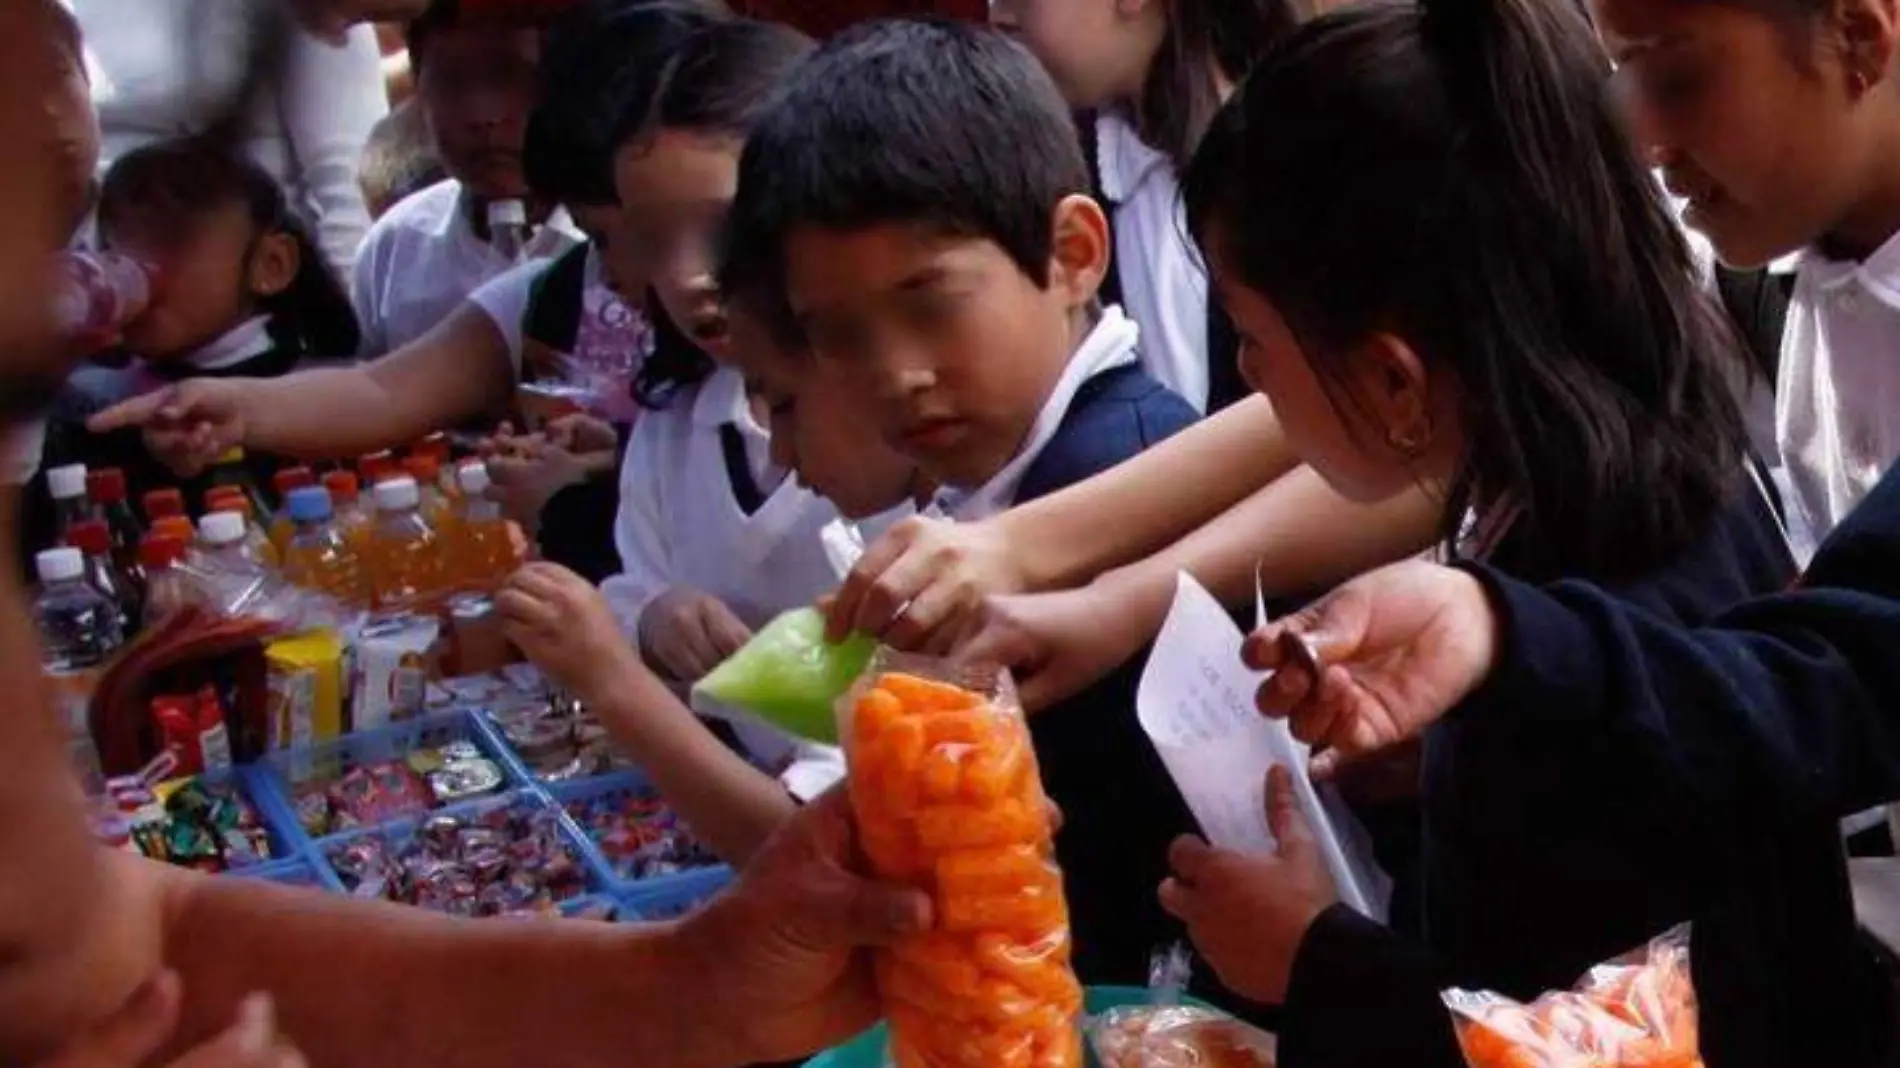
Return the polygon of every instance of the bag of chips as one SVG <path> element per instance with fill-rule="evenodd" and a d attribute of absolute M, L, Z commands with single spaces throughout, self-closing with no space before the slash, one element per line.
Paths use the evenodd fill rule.
<path fill-rule="evenodd" d="M 877 647 L 872 639 L 858 634 L 835 644 L 825 641 L 825 618 L 815 609 L 803 608 L 781 614 L 699 682 L 693 692 L 752 714 L 794 735 L 815 742 L 834 745 L 838 742 L 836 704 L 863 672 Z"/>
<path fill-rule="evenodd" d="M 1622 960 L 1595 968 L 1571 991 L 1549 993 L 1527 1006 L 1496 994 L 1449 990 L 1442 996 L 1453 1017 L 1461 1048 L 1471 1068 L 1704 1068 L 1699 1052 L 1697 1003 L 1689 963 L 1689 927 L 1683 926 L 1668 932 Z"/>
<path fill-rule="evenodd" d="M 935 907 L 936 927 L 879 952 L 874 972 L 891 1034 L 891 1057 L 897 1068 L 1081 1068 L 1083 1061 L 1078 1019 L 1083 994 L 1070 966 L 1070 935 L 1061 874 L 1053 859 L 1054 820 L 1041 783 L 1026 723 L 1008 678 L 1000 669 L 957 669 L 938 661 L 881 651 L 840 707 L 852 800 L 863 848 L 874 875 L 930 892 Z"/>
<path fill-rule="evenodd" d="M 1118 1005 L 1088 1019 L 1086 1029 L 1090 1044 L 1102 1068 L 1276 1068 L 1277 1042 L 1274 1036 L 1201 1003 L 1182 1003 L 1192 963 L 1186 946 L 1178 943 L 1152 958 L 1147 1003 Z"/>

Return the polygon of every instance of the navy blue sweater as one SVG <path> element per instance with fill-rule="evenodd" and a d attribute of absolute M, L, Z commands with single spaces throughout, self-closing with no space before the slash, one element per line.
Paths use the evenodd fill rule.
<path fill-rule="evenodd" d="M 1715 617 L 1720 623 L 1782 627 L 1787 642 L 1683 627 L 1703 616 L 1664 596 L 1564 582 L 1544 592 L 1491 566 L 1475 567 L 1503 610 L 1507 654 L 1499 674 L 1430 734 L 1429 747 L 1457 765 L 1456 784 L 1438 780 L 1433 812 L 1466 816 L 1448 849 L 1464 874 L 1429 881 L 1458 897 L 1466 922 L 1446 921 L 1437 902 L 1426 906 L 1433 955 L 1339 908 L 1323 916 L 1302 947 L 1289 993 L 1285 1065 L 1461 1064 L 1437 990 L 1451 984 L 1501 985 L 1520 997 L 1569 984 L 1592 957 L 1608 957 L 1683 919 L 1695 922 L 1692 958 L 1703 1015 L 1703 1053 L 1710 1066 L 1884 1063 L 1890 1021 L 1879 973 L 1855 930 L 1835 818 L 1900 790 L 1900 738 L 1873 713 L 1868 693 L 1851 684 L 1843 661 L 1802 625 L 1819 615 L 1889 673 L 1900 649 L 1900 607 L 1824 591 L 1768 597 Z M 1900 593 L 1900 484 L 1841 529 L 1808 574 L 1811 585 L 1865 573 Z M 1817 789 L 1856 768 L 1882 768 L 1856 791 Z M 1883 640 L 1870 643 L 1855 626 L 1869 618 L 1884 620 Z M 1342 1014 L 1348 1009 L 1383 1026 L 1353 1030 Z M 1520 957 L 1508 941 L 1535 938 L 1537 955 Z M 1827 776 L 1814 762 L 1831 751 L 1841 776 Z"/>

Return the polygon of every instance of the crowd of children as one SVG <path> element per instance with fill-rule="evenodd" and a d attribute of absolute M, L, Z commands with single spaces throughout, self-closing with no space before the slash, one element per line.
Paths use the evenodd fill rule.
<path fill-rule="evenodd" d="M 1747 798 L 1748 835 L 1708 834 L 1704 807 L 1669 795 L 1628 752 L 1662 744 L 1635 725 L 1543 746 L 1453 712 L 1394 755 L 1342 769 L 1338 786 L 1395 885 L 1388 916 L 1352 911 L 1308 853 L 1253 859 L 1210 848 L 1135 715 L 1137 681 L 1184 569 L 1235 608 L 1294 606 L 1373 566 L 1426 553 L 1506 582 L 1590 581 L 1655 625 L 1702 626 L 1740 603 L 1785 589 L 1900 454 L 1893 352 L 1900 343 L 1900 19 L 1884 0 L 1594 0 L 1354 0 L 1314 14 L 1279 0 L 994 0 L 989 27 L 944 20 L 872 21 L 823 42 L 695 0 L 592 0 L 561 16 L 435 0 L 407 29 L 420 111 L 446 177 L 395 202 L 367 234 L 346 293 L 268 174 L 196 136 L 126 152 L 103 175 L 94 205 L 97 244 L 149 267 L 152 297 L 57 394 L 29 503 L 35 549 L 61 535 L 54 503 L 75 464 L 121 471 L 118 500 L 177 484 L 194 503 L 239 449 L 259 485 L 296 465 L 338 463 L 453 431 L 493 497 L 539 551 L 495 597 L 515 647 L 600 716 L 618 744 L 718 854 L 741 866 L 798 810 L 844 777 L 843 755 L 690 691 L 779 613 L 819 603 L 834 639 L 861 631 L 903 649 L 1005 662 L 1019 673 L 1041 776 L 1065 818 L 1057 841 L 1083 983 L 1140 984 L 1155 950 L 1186 933 L 1213 967 L 1196 992 L 1275 1026 L 1282 1065 L 1464 1064 L 1440 990 L 1466 986 L 1528 999 L 1689 922 L 1705 1058 L 1714 1065 L 1882 1064 L 1899 1050 L 1889 958 L 1857 929 L 1838 808 L 1815 794 Z M 1266 804 L 1284 811 L 1295 768 L 1275 772 Z"/>

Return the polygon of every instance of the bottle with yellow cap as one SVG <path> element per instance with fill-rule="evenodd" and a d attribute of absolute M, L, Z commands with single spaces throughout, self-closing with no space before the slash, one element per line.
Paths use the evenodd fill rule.
<path fill-rule="evenodd" d="M 243 448 L 232 448 L 219 457 L 209 473 L 209 485 L 214 488 L 228 487 L 241 493 L 251 504 L 251 515 L 261 528 L 268 530 L 272 523 L 274 516 L 269 504 L 253 478 Z"/>

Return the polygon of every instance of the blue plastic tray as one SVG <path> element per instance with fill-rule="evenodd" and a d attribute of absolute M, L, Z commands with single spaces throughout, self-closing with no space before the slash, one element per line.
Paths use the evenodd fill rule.
<path fill-rule="evenodd" d="M 231 877 L 261 880 L 287 886 L 312 889 L 328 892 L 341 892 L 341 887 L 333 882 L 334 876 L 327 867 L 314 863 L 302 856 L 254 867 L 234 870 L 225 874 Z"/>
<path fill-rule="evenodd" d="M 470 741 L 503 772 L 503 791 L 526 785 L 515 762 L 503 754 L 494 736 L 481 725 L 478 716 L 466 711 L 454 711 L 420 718 L 303 747 L 270 753 L 250 768 L 257 801 L 300 847 L 315 844 L 295 817 L 295 799 L 302 783 L 334 780 L 358 767 L 403 758 L 418 749 L 438 747 L 453 741 Z M 371 828 L 353 828 L 340 834 L 353 834 Z"/>
<path fill-rule="evenodd" d="M 733 881 L 730 869 L 722 868 L 710 870 L 703 878 L 699 872 L 685 878 L 675 877 L 633 882 L 620 898 L 631 917 L 649 921 L 661 921 L 674 919 L 696 910 L 724 890 Z"/>
<path fill-rule="evenodd" d="M 585 826 L 570 815 L 569 820 L 581 834 L 590 860 L 624 900 L 631 894 L 657 894 L 663 892 L 708 898 L 732 880 L 732 870 L 724 865 L 712 865 L 672 874 L 636 879 L 619 871 L 600 848 Z M 565 809 L 571 804 L 589 802 L 616 795 L 652 795 L 652 789 L 638 772 L 623 771 L 565 783 L 549 784 L 542 787 L 551 799 Z M 642 908 L 642 915 L 661 919 Z"/>

